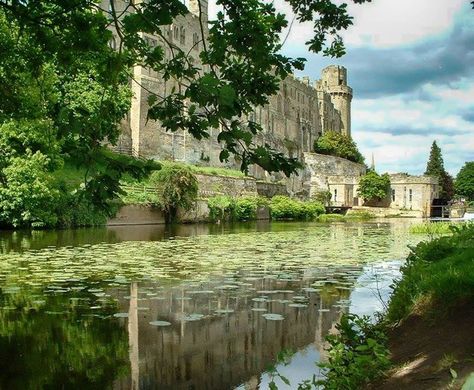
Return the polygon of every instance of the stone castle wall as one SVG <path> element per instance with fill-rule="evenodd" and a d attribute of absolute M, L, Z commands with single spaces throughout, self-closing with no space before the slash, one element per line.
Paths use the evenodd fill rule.
<path fill-rule="evenodd" d="M 304 185 L 308 188 L 309 196 L 313 198 L 318 192 L 329 191 L 331 194 L 331 204 L 334 206 L 352 206 L 360 203 L 357 193 L 359 178 L 366 173 L 366 166 L 339 157 L 312 153 L 305 153 L 304 158 L 306 167 L 304 173 Z"/>
<path fill-rule="evenodd" d="M 264 131 L 255 138 L 255 142 L 260 145 L 267 144 L 291 157 L 302 157 L 304 153 L 312 151 L 314 141 L 327 130 L 339 131 L 350 135 L 350 102 L 353 92 L 347 85 L 347 73 L 345 67 L 331 66 L 323 70 L 322 79 L 312 84 L 308 78 L 298 79 L 291 75 L 281 82 L 279 94 L 271 96 L 269 104 L 263 107 L 256 107 L 247 119 L 255 121 L 262 125 Z M 174 81 L 164 81 L 161 74 L 141 66 L 136 66 L 131 84 L 134 96 L 130 113 L 123 124 L 123 133 L 118 145 L 118 150 L 126 149 L 135 155 L 160 160 L 182 161 L 200 165 L 239 167 L 238 163 L 232 160 L 226 164 L 220 163 L 219 158 L 221 147 L 217 141 L 218 128 L 210 130 L 210 139 L 198 141 L 184 131 L 172 133 L 166 132 L 157 121 L 147 121 L 148 101 L 149 91 L 164 97 L 179 85 Z M 190 53 L 191 59 L 195 66 L 203 68 L 199 56 L 202 48 L 198 0 L 188 0 L 189 15 L 176 17 L 172 25 L 163 27 L 163 33 L 171 43 Z M 144 34 L 145 39 L 153 46 L 159 45 L 164 47 L 167 58 L 171 58 L 172 54 L 160 37 Z M 252 167 L 250 174 L 260 179 L 282 180 L 281 174 L 271 177 L 258 167 Z M 204 18 L 207 21 L 207 1 L 201 1 Z M 204 37 L 208 35 L 208 25 L 203 23 Z M 114 46 L 118 38 L 114 38 Z"/>

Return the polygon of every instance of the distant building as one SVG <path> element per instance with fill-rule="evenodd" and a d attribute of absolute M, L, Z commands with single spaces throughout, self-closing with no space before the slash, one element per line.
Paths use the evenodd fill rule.
<path fill-rule="evenodd" d="M 439 197 L 439 181 L 436 177 L 428 176 L 415 176 L 400 173 L 390 175 L 391 184 L 390 197 L 390 208 L 402 210 L 421 211 L 423 216 L 430 216 L 433 200 Z"/>

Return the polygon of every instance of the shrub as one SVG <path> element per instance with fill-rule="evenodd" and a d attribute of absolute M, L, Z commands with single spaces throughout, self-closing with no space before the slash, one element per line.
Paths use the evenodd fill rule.
<path fill-rule="evenodd" d="M 364 164 L 364 159 L 362 155 L 359 151 L 355 142 L 349 137 L 341 133 L 333 131 L 326 131 L 323 135 L 316 140 L 314 144 L 314 151 L 317 153 L 341 157 L 357 163 Z"/>
<path fill-rule="evenodd" d="M 198 182 L 196 177 L 188 166 L 182 164 L 172 163 L 162 164 L 161 169 L 152 173 L 149 180 L 150 184 L 156 186 L 159 204 L 165 214 L 167 222 L 173 222 L 176 218 L 178 208 L 183 208 L 185 211 L 191 209 L 197 199 L 198 189 Z"/>
<path fill-rule="evenodd" d="M 272 198 L 270 205 L 272 218 L 277 220 L 281 219 L 304 220 L 312 220 L 325 212 L 325 207 L 320 203 L 315 201 L 305 202 L 296 199 L 292 199 L 286 196 L 278 195 Z"/>
<path fill-rule="evenodd" d="M 47 172 L 50 164 L 49 158 L 38 151 L 35 153 L 28 152 L 22 157 L 14 157 L 10 159 L 9 165 L 0 171 L 0 178 L 3 183 L 0 187 L 0 222 L 6 225 L 36 227 L 44 227 L 53 226 L 57 224 L 56 206 L 60 196 L 60 192 L 55 186 L 51 175 Z"/>
<path fill-rule="evenodd" d="M 82 192 L 78 192 L 71 195 L 64 193 L 58 205 L 58 226 L 63 227 L 72 227 L 95 226 L 104 225 L 109 217 L 114 215 L 119 205 L 111 204 L 107 211 L 104 209 L 99 209 L 86 198 Z"/>
<path fill-rule="evenodd" d="M 234 200 L 233 219 L 240 221 L 244 221 L 251 220 L 255 219 L 257 215 L 257 211 L 259 207 L 268 206 L 269 202 L 267 198 L 261 197 L 241 197 Z"/>
<path fill-rule="evenodd" d="M 390 178 L 388 174 L 384 174 L 380 175 L 373 170 L 369 170 L 366 175 L 361 177 L 359 183 L 358 195 L 366 201 L 381 200 L 387 197 L 390 189 Z"/>
<path fill-rule="evenodd" d="M 229 196 L 216 196 L 208 199 L 209 217 L 210 221 L 223 221 L 231 219 L 233 213 L 234 203 L 234 199 Z"/>
<path fill-rule="evenodd" d="M 344 314 L 336 327 L 338 334 L 327 335 L 326 339 L 329 343 L 327 363 L 318 363 L 319 367 L 325 370 L 324 374 L 325 378 L 316 383 L 328 390 L 348 390 L 364 388 L 367 384 L 381 376 L 390 365 L 389 352 L 387 345 L 387 338 L 382 328 L 378 325 L 372 324 L 367 316 L 361 317 L 351 314 Z"/>
<path fill-rule="evenodd" d="M 269 202 L 266 198 L 257 196 L 255 197 L 251 196 L 245 197 L 233 198 L 229 196 L 217 196 L 208 199 L 209 215 L 209 219 L 212 221 L 222 221 L 226 220 L 239 221 L 246 221 L 255 219 L 257 215 L 257 207 L 268 206 Z"/>
<path fill-rule="evenodd" d="M 332 196 L 331 192 L 328 190 L 326 191 L 319 191 L 315 193 L 312 197 L 312 199 L 324 205 L 330 205 L 330 203 Z"/>

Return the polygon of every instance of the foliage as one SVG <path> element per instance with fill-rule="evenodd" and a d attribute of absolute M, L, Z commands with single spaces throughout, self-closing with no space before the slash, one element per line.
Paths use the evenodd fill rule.
<path fill-rule="evenodd" d="M 97 207 L 87 198 L 81 190 L 72 194 L 62 195 L 56 208 L 58 217 L 57 226 L 60 227 L 75 227 L 96 226 L 105 225 L 108 218 L 115 213 L 118 206 L 118 204 L 111 204 L 109 208 L 106 210 Z"/>
<path fill-rule="evenodd" d="M 360 178 L 358 191 L 358 195 L 366 201 L 378 201 L 384 199 L 388 195 L 390 188 L 390 179 L 389 175 L 385 173 L 381 175 L 377 174 L 374 170 L 369 170 L 365 175 Z"/>
<path fill-rule="evenodd" d="M 314 151 L 321 154 L 330 155 L 344 158 L 357 163 L 364 164 L 364 158 L 359 151 L 355 142 L 349 137 L 339 132 L 333 131 L 326 131 L 323 135 L 316 140 L 314 144 Z"/>
<path fill-rule="evenodd" d="M 192 208 L 197 198 L 198 190 L 198 182 L 196 177 L 190 168 L 182 164 L 170 163 L 163 165 L 161 169 L 152 173 L 150 177 L 150 184 L 156 186 L 158 201 L 160 206 L 164 212 L 168 222 L 174 222 L 179 207 L 187 211 Z"/>
<path fill-rule="evenodd" d="M 370 322 L 370 318 L 366 316 L 362 317 L 352 314 L 344 314 L 336 327 L 339 333 L 326 336 L 329 346 L 328 363 L 321 363 L 317 365 L 325 370 L 324 374 L 325 378 L 317 383 L 327 390 L 349 390 L 361 388 L 381 376 L 390 365 L 389 354 L 386 335 L 380 325 L 375 325 Z"/>
<path fill-rule="evenodd" d="M 67 294 L 57 294 L 53 296 L 41 296 L 42 300 L 38 299 L 38 290 L 16 292 L 12 294 L 0 294 L 0 306 L 13 308 L 13 310 L 0 310 L 0 361 L 10 363 L 3 366 L 0 375 L 0 388 L 16 389 L 47 388 L 110 388 L 117 379 L 126 376 L 129 370 L 128 341 L 126 329 L 118 323 L 100 318 L 98 314 L 88 315 L 85 308 Z M 102 304 L 104 317 L 112 315 L 117 309 L 117 304 L 109 300 L 106 304 Z M 91 293 L 82 292 L 79 299 L 91 299 Z M 60 360 L 57 353 L 61 354 Z"/>
<path fill-rule="evenodd" d="M 425 175 L 433 176 L 439 178 L 441 187 L 440 194 L 440 198 L 450 200 L 454 195 L 454 182 L 452 177 L 447 173 L 445 169 L 441 150 L 435 141 L 433 141 L 427 166 L 425 171 Z"/>
<path fill-rule="evenodd" d="M 470 162 L 466 162 L 459 172 L 456 177 L 455 186 L 455 190 L 456 194 L 465 197 L 470 201 L 474 201 L 474 161 Z"/>
<path fill-rule="evenodd" d="M 271 215 L 272 219 L 280 220 L 278 219 L 305 220 L 312 220 L 325 212 L 325 208 L 320 202 L 312 201 L 304 202 L 297 199 L 293 199 L 286 196 L 278 195 L 272 198 L 270 203 Z"/>
<path fill-rule="evenodd" d="M 225 196 L 215 196 L 208 199 L 209 217 L 210 221 L 224 221 L 230 219 L 233 213 L 234 201 L 232 197 L 223 195 Z"/>
<path fill-rule="evenodd" d="M 59 190 L 53 186 L 53 181 L 51 175 L 46 172 L 47 166 L 51 163 L 48 157 L 37 151 L 34 154 L 29 150 L 24 157 L 13 157 L 9 159 L 9 164 L 0 171 L 1 180 L 0 189 L 0 224 L 17 226 L 29 225 L 35 227 L 41 227 L 55 225 L 57 221 L 56 211 L 56 204 L 60 196 Z"/>
<path fill-rule="evenodd" d="M 453 226 L 454 235 L 441 237 L 431 241 L 422 242 L 413 248 L 401 270 L 402 278 L 395 283 L 387 314 L 388 320 L 394 322 L 400 321 L 408 315 L 419 302 L 428 301 L 432 305 L 437 305 L 447 310 L 459 303 L 472 301 L 474 297 L 474 246 L 474 227 L 471 223 L 463 226 Z"/>
<path fill-rule="evenodd" d="M 110 7 L 101 8 L 104 3 L 93 0 L 47 1 L 0 1 L 0 88 L 2 99 L 0 111 L 5 118 L 17 120 L 29 118 L 48 119 L 52 122 L 51 128 L 57 130 L 61 154 L 69 154 L 81 167 L 107 166 L 106 171 L 92 169 L 91 190 L 96 192 L 93 202 L 105 206 L 104 199 L 98 199 L 99 195 L 116 196 L 121 175 L 127 170 L 127 161 L 108 163 L 110 156 L 101 152 L 100 146 L 106 141 L 114 144 L 119 136 L 118 124 L 130 107 L 130 82 L 133 66 L 139 64 L 158 72 L 165 81 L 172 80 L 176 87 L 165 97 L 154 94 L 150 95 L 148 119 L 157 120 L 169 131 L 185 130 L 198 139 L 209 137 L 211 129 L 223 128 L 217 138 L 223 147 L 220 160 L 227 160 L 231 154 L 237 155 L 245 172 L 250 164 L 257 164 L 270 171 L 283 171 L 287 176 L 300 166 L 296 159 L 289 158 L 265 145 L 255 145 L 252 138 L 263 129 L 258 123 L 239 120 L 258 106 L 267 105 L 269 96 L 277 91 L 279 82 L 294 69 L 303 69 L 303 59 L 292 59 L 281 55 L 280 33 L 288 24 L 283 14 L 277 13 L 272 4 L 257 0 L 223 0 L 219 2 L 223 9 L 212 22 L 208 38 L 204 26 L 198 44 L 204 46 L 200 58 L 204 66 L 202 71 L 192 64 L 191 53 L 182 50 L 167 39 L 163 26 L 170 25 L 175 18 L 189 11 L 180 0 L 136 2 L 110 2 Z M 290 4 L 301 22 L 314 21 L 315 36 L 308 42 L 310 50 L 338 57 L 345 53 L 339 33 L 353 24 L 345 5 L 337 5 L 327 0 L 319 0 L 306 4 L 290 0 Z M 117 34 L 118 50 L 108 47 L 112 37 L 111 25 Z M 202 12 L 198 17 L 202 26 L 207 22 Z M 160 38 L 152 42 L 147 38 L 149 34 Z M 103 192 L 97 191 L 100 186 L 110 186 Z M 166 51 L 173 53 L 172 58 L 164 56 Z M 144 166 L 148 173 L 154 167 Z M 355 4 L 365 0 L 354 0 Z"/>
<path fill-rule="evenodd" d="M 331 192 L 328 190 L 326 191 L 319 191 L 315 193 L 312 197 L 312 199 L 323 204 L 324 205 L 330 205 L 330 203 L 332 196 Z"/>
<path fill-rule="evenodd" d="M 256 196 L 248 196 L 235 198 L 228 196 L 216 196 L 208 199 L 209 215 L 209 219 L 212 221 L 245 221 L 254 220 L 257 215 L 257 210 L 259 207 L 268 206 L 269 202 L 267 198 Z"/>
<path fill-rule="evenodd" d="M 122 188 L 125 192 L 125 194 L 120 196 L 120 201 L 126 204 L 143 204 L 154 205 L 159 206 L 159 201 L 158 196 L 155 189 L 151 187 L 146 185 L 138 185 L 126 186 L 122 185 Z"/>
<path fill-rule="evenodd" d="M 274 380 L 277 378 L 279 379 L 288 386 L 291 386 L 290 381 L 277 370 L 277 365 L 288 365 L 291 359 L 294 354 L 294 352 L 290 350 L 282 350 L 277 355 L 275 364 L 268 368 L 267 372 L 270 378 L 269 387 L 270 390 L 277 390 L 278 388 Z"/>

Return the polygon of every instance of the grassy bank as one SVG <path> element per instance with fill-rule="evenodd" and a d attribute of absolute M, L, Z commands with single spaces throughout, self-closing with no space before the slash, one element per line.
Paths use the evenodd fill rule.
<path fill-rule="evenodd" d="M 402 277 L 395 285 L 388 309 L 387 320 L 391 322 L 401 321 L 414 311 L 428 312 L 435 308 L 442 308 L 442 312 L 448 312 L 451 308 L 463 302 L 474 299 L 474 225 L 470 224 L 462 226 L 450 226 L 453 232 L 451 236 L 441 237 L 431 241 L 421 243 L 410 253 L 405 264 L 402 268 Z"/>
<path fill-rule="evenodd" d="M 358 212 L 353 212 L 349 214 L 344 215 L 340 214 L 324 214 L 320 215 L 317 219 L 318 222 L 324 222 L 322 223 L 331 222 L 342 222 L 361 221 L 370 220 L 376 218 L 375 214 L 365 211 L 356 211 Z"/>
<path fill-rule="evenodd" d="M 393 286 L 393 292 L 386 311 L 375 325 L 354 315 L 345 315 L 338 326 L 339 334 L 328 336 L 329 345 L 328 362 L 320 365 L 325 370 L 325 379 L 318 383 L 326 389 L 378 388 L 389 389 L 418 389 L 461 388 L 474 370 L 474 334 L 472 330 L 474 323 L 474 224 L 450 226 L 451 235 L 418 244 L 411 252 L 401 270 L 402 276 Z M 388 364 L 388 358 L 392 358 L 392 364 Z"/>
<path fill-rule="evenodd" d="M 469 224 L 471 222 L 426 222 L 412 225 L 409 229 L 410 233 L 417 234 L 442 235 L 451 234 L 455 230 L 461 226 Z"/>

